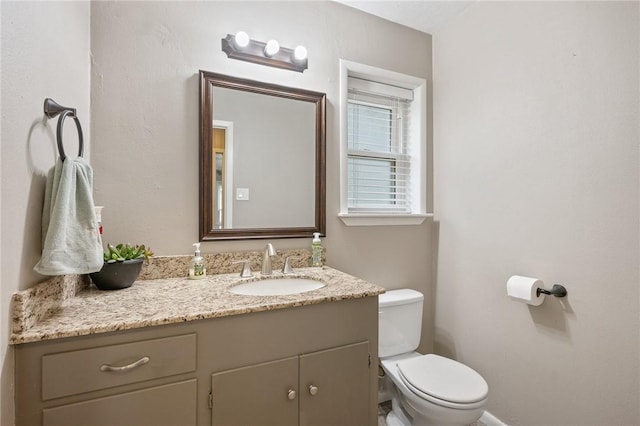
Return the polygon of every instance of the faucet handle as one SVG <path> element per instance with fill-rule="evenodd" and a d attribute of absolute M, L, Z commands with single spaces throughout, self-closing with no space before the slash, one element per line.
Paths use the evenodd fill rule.
<path fill-rule="evenodd" d="M 284 265 L 282 271 L 283 274 L 291 274 L 295 272 L 290 262 L 291 257 L 286 257 L 284 263 Z"/>
<path fill-rule="evenodd" d="M 244 278 L 248 278 L 253 277 L 253 274 L 250 267 L 250 260 L 247 259 L 243 260 L 233 261 L 232 264 L 236 264 L 243 263 L 243 268 L 240 274 L 240 277 Z"/>

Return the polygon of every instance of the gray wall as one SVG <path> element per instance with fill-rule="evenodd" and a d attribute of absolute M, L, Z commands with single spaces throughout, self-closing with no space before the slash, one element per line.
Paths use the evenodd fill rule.
<path fill-rule="evenodd" d="M 452 355 L 479 370 L 490 386 L 489 410 L 508 425 L 640 425 L 639 395 L 639 148 L 639 4 L 635 2 L 476 2 L 458 19 L 434 35 L 435 208 L 439 229 L 439 254 L 436 308 L 436 351 Z M 566 300 L 547 299 L 542 306 L 533 307 L 507 299 L 505 288 L 507 278 L 514 274 L 537 276 L 549 287 L 562 282 L 570 292 Z"/>
<path fill-rule="evenodd" d="M 57 157 L 55 138 L 57 119 L 44 120 L 43 104 L 45 97 L 51 97 L 63 105 L 77 108 L 85 138 L 85 158 L 90 158 L 90 63 L 89 46 L 90 8 L 87 2 L 4 2 L 0 3 L 2 48 L 1 53 L 2 72 L 1 91 L 1 109 L 2 113 L 0 174 L 1 211 L 0 232 L 1 237 L 0 256 L 0 360 L 2 365 L 0 425 L 13 425 L 13 350 L 7 346 L 11 315 L 8 309 L 12 292 L 27 288 L 44 279 L 32 270 L 41 255 L 41 215 L 44 190 L 44 176 Z M 65 121 L 65 151 L 70 155 L 77 153 L 77 138 L 72 119 Z"/>

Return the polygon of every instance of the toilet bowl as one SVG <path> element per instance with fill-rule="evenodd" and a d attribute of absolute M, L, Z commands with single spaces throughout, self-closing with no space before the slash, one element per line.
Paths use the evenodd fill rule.
<path fill-rule="evenodd" d="M 413 290 L 403 289 L 390 291 L 379 296 L 379 353 L 381 365 L 385 373 L 386 387 L 392 387 L 392 409 L 387 418 L 387 426 L 457 425 L 464 426 L 474 422 L 480 418 L 484 410 L 488 394 L 488 385 L 481 375 L 469 367 L 454 360 L 433 354 L 425 355 L 415 352 L 420 338 L 423 298 L 422 294 Z"/>

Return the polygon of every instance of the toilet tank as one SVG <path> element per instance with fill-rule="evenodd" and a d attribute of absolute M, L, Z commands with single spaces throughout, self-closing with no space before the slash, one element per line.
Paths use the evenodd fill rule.
<path fill-rule="evenodd" d="M 379 296 L 379 357 L 383 358 L 414 351 L 418 347 L 421 335 L 422 315 L 424 297 L 422 293 L 411 289 L 401 289 L 397 290 L 391 290 Z"/>

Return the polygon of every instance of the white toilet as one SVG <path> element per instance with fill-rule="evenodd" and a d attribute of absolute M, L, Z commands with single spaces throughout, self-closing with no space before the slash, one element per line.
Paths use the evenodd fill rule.
<path fill-rule="evenodd" d="M 391 389 L 392 410 L 387 417 L 387 426 L 458 425 L 467 425 L 479 419 L 483 413 L 488 394 L 488 385 L 481 375 L 469 367 L 451 359 L 432 354 L 425 355 L 415 352 L 419 344 L 421 333 L 422 313 L 424 296 L 419 292 L 410 289 L 391 290 L 379 296 L 379 357 L 385 376 L 381 385 L 380 402 L 387 400 L 385 389 Z"/>

